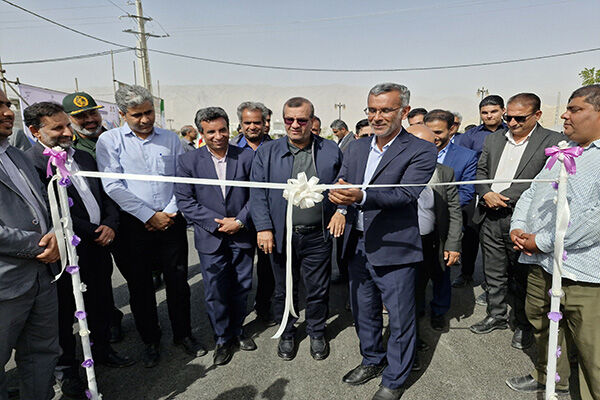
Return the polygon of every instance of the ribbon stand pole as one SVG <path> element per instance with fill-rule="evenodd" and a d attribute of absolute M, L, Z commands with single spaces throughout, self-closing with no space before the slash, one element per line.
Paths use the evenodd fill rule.
<path fill-rule="evenodd" d="M 92 400 L 99 400 L 103 397 L 98 392 L 91 346 L 84 301 L 82 293 L 86 290 L 85 284 L 81 282 L 79 271 L 76 247 L 80 240 L 74 233 L 69 209 L 71 201 L 68 196 L 66 187 L 70 184 L 70 180 L 67 176 L 63 176 L 59 168 L 57 168 L 57 174 L 51 179 L 48 189 L 52 220 L 57 238 L 63 269 L 67 271 L 71 276 L 76 309 L 75 316 L 78 320 L 78 332 L 81 338 L 84 357 L 84 361 L 81 365 L 85 368 L 88 385 L 86 396 Z M 56 192 L 58 192 L 58 203 L 56 197 Z M 60 278 L 59 274 L 56 279 Z"/>
<path fill-rule="evenodd" d="M 552 286 L 550 293 L 551 299 L 550 312 L 547 317 L 550 319 L 549 330 L 546 387 L 545 400 L 557 400 L 558 398 L 555 392 L 556 383 L 561 380 L 556 371 L 557 364 L 557 360 L 560 355 L 560 351 L 558 345 L 558 340 L 559 322 L 562 317 L 560 310 L 560 300 L 563 295 L 561 280 L 563 279 L 561 274 L 564 255 L 564 239 L 568 227 L 570 216 L 569 206 L 567 200 L 567 183 L 568 175 L 564 160 L 564 156 L 562 154 L 557 158 L 561 161 L 557 192 L 556 205 L 557 209 L 555 231 L 555 243 L 553 261 Z"/>

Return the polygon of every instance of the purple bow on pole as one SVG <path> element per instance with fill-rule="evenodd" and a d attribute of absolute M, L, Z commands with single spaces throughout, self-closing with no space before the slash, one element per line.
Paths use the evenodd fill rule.
<path fill-rule="evenodd" d="M 65 165 L 68 156 L 66 151 L 58 151 L 51 148 L 47 148 L 43 150 L 43 154 L 49 157 L 47 165 L 47 177 L 53 176 L 52 167 L 52 162 L 57 168 L 62 178 L 68 181 L 68 176 L 71 175 Z"/>
<path fill-rule="evenodd" d="M 545 149 L 545 155 L 551 157 L 546 167 L 547 169 L 551 170 L 553 166 L 559 158 L 562 153 L 563 157 L 563 161 L 567 171 L 570 175 L 574 175 L 576 172 L 576 167 L 574 158 L 580 156 L 583 152 L 583 148 L 578 146 L 576 147 L 565 148 L 561 148 L 557 146 L 553 146 Z"/>

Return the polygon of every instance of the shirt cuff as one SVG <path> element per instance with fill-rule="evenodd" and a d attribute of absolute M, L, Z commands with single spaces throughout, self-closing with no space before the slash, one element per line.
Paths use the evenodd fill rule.
<path fill-rule="evenodd" d="M 367 196 L 367 194 L 365 190 L 361 190 L 363 194 L 363 197 L 360 203 L 356 203 L 357 205 L 362 206 L 365 204 Z"/>
<path fill-rule="evenodd" d="M 543 253 L 551 253 L 553 250 L 553 244 L 551 240 L 550 234 L 543 232 L 541 232 L 536 234 L 535 239 L 536 246 L 537 246 L 539 250 Z"/>
<path fill-rule="evenodd" d="M 172 203 L 169 203 L 165 208 L 163 211 L 163 212 L 168 213 L 177 213 L 178 211 L 177 205 Z"/>

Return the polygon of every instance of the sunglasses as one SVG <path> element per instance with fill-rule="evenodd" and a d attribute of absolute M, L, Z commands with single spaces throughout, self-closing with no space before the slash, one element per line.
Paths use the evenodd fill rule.
<path fill-rule="evenodd" d="M 526 121 L 529 117 L 535 114 L 535 112 L 524 116 L 515 116 L 509 115 L 505 113 L 502 117 L 505 122 L 509 122 L 513 119 L 518 123 L 522 123 Z"/>
<path fill-rule="evenodd" d="M 287 117 L 283 119 L 285 124 L 286 125 L 291 126 L 294 122 L 295 121 L 302 127 L 307 125 L 309 121 L 309 119 L 301 118 L 291 118 Z"/>

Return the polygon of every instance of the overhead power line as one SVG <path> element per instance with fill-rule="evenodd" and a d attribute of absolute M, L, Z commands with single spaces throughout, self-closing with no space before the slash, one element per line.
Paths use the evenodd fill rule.
<path fill-rule="evenodd" d="M 547 59 L 569 56 L 600 51 L 600 47 L 587 49 L 544 55 L 503 60 L 483 62 L 433 66 L 417 67 L 391 68 L 367 69 L 346 69 L 332 68 L 300 67 L 275 65 L 257 64 L 217 59 L 196 56 L 148 48 L 149 52 L 200 61 L 220 64 L 265 69 L 295 71 L 316 72 L 359 73 L 388 72 L 402 72 L 456 69 L 508 64 Z M 132 50 L 136 50 L 137 48 L 113 42 L 91 35 L 76 30 L 26 9 L 7 0 L 0 0 L 6 3 L 53 24 L 61 27 L 75 33 L 92 39 L 124 48 L 122 51 Z M 62 59 L 50 59 L 48 60 L 33 60 L 26 62 L 29 64 L 40 62 L 63 61 Z M 16 64 L 25 62 L 6 62 L 5 65 Z M 74 58 L 64 58 L 65 60 L 70 59 L 75 59 L 79 56 L 71 56 Z M 94 55 L 81 55 L 84 56 L 96 56 Z M 110 52 L 104 54 L 110 54 Z"/>
<path fill-rule="evenodd" d="M 86 54 L 53 58 L 34 60 L 25 60 L 9 62 L 4 62 L 3 65 L 19 65 L 34 64 L 55 62 L 82 59 L 104 56 L 112 54 L 116 54 L 135 50 L 124 48 L 122 49 L 110 50 L 106 51 Z"/>

